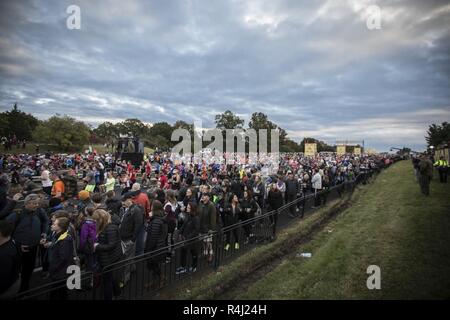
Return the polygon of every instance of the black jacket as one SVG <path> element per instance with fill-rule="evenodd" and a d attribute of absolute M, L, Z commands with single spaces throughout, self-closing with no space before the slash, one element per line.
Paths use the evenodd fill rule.
<path fill-rule="evenodd" d="M 189 215 L 188 216 L 181 229 L 180 230 L 180 234 L 182 235 L 183 239 L 184 240 L 188 240 L 194 238 L 198 236 L 200 231 L 200 220 L 198 216 L 193 217 Z"/>
<path fill-rule="evenodd" d="M 20 213 L 11 213 L 7 218 L 7 220 L 13 222 L 15 225 L 15 229 L 13 234 L 13 238 L 17 243 L 18 245 L 22 245 L 35 246 L 39 244 L 41 238 L 41 234 L 46 234 L 49 226 L 48 218 L 44 210 L 40 209 L 40 208 L 33 212 L 28 210 L 24 208 Z"/>
<path fill-rule="evenodd" d="M 279 208 L 283 205 L 283 202 L 282 193 L 278 191 L 274 191 L 270 190 L 268 194 L 268 202 L 271 210 L 275 210 Z"/>
<path fill-rule="evenodd" d="M 299 185 L 297 180 L 295 179 L 292 180 L 288 179 L 285 181 L 286 187 L 286 195 L 289 196 L 295 196 L 298 194 L 299 190 Z"/>
<path fill-rule="evenodd" d="M 163 190 L 162 189 L 158 189 L 156 192 L 156 200 L 160 201 L 163 205 L 165 202 L 165 194 Z"/>
<path fill-rule="evenodd" d="M 4 293 L 8 288 L 10 288 L 19 277 L 21 266 L 21 260 L 19 250 L 11 239 L 9 241 L 5 243 L 0 246 L 0 294 Z"/>
<path fill-rule="evenodd" d="M 166 247 L 166 241 L 168 233 L 168 227 L 166 222 L 164 218 L 159 216 L 154 216 L 150 221 L 147 230 L 147 236 L 145 248 L 145 252 L 150 252 Z M 163 255 L 162 254 L 157 256 L 162 260 Z"/>
<path fill-rule="evenodd" d="M 62 279 L 67 277 L 67 267 L 74 264 L 73 258 L 74 256 L 74 246 L 72 237 L 68 233 L 66 234 L 58 235 L 56 238 L 56 242 L 51 245 L 48 250 L 49 266 L 49 273 L 52 280 L 57 280 Z"/>
<path fill-rule="evenodd" d="M 142 229 L 144 224 L 144 210 L 140 205 L 134 204 L 127 210 L 123 208 L 120 215 L 121 219 L 120 230 L 121 240 L 126 241 L 132 240 L 134 243 L 139 233 Z"/>
<path fill-rule="evenodd" d="M 107 210 L 111 215 L 117 214 L 118 215 L 122 206 L 121 198 L 115 197 L 114 198 L 105 200 L 105 203 Z"/>
<path fill-rule="evenodd" d="M 259 204 L 260 207 L 262 207 L 264 203 L 265 192 L 265 188 L 263 183 L 262 182 L 258 184 L 254 184 L 252 188 L 255 201 Z"/>
<path fill-rule="evenodd" d="M 0 186 L 0 210 L 2 210 L 6 205 L 8 201 L 7 197 L 8 193 L 8 187 L 7 185 L 4 185 Z"/>
<path fill-rule="evenodd" d="M 186 183 L 188 186 L 192 185 L 192 184 L 194 177 L 192 173 L 190 172 L 189 171 L 186 175 Z"/>
<path fill-rule="evenodd" d="M 243 220 L 250 219 L 254 217 L 258 209 L 258 206 L 255 200 L 253 199 L 248 199 L 250 200 L 244 199 L 243 199 L 241 203 L 241 206 L 243 214 L 242 213 Z M 250 212 L 247 212 L 247 209 L 250 209 Z"/>
<path fill-rule="evenodd" d="M 186 208 L 189 203 L 193 203 L 197 204 L 197 200 L 193 194 L 191 197 L 189 197 L 185 196 L 183 200 L 183 204 Z"/>
<path fill-rule="evenodd" d="M 122 249 L 121 245 L 119 229 L 118 229 L 117 225 L 112 224 L 108 224 L 103 232 L 98 235 L 98 245 L 95 250 L 97 254 L 99 264 L 103 268 L 113 263 L 120 261 L 123 257 Z"/>
<path fill-rule="evenodd" d="M 13 200 L 7 200 L 5 204 L 1 210 L 0 208 L 0 220 L 4 219 L 5 218 L 10 214 L 11 214 L 14 209 L 16 206 L 17 202 Z"/>
<path fill-rule="evenodd" d="M 256 198 L 260 198 L 264 199 L 264 184 L 261 182 L 257 184 L 253 184 L 252 188 L 254 197 Z"/>
<path fill-rule="evenodd" d="M 225 226 L 229 226 L 235 224 L 239 222 L 239 220 L 242 220 L 243 216 L 243 212 L 240 205 L 238 204 L 235 208 L 234 212 L 231 204 L 229 204 L 225 209 L 225 216 L 224 214 L 225 219 L 224 224 L 225 222 Z"/>

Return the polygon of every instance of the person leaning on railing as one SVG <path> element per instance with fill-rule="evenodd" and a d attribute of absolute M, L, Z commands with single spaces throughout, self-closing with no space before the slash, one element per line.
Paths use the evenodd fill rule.
<path fill-rule="evenodd" d="M 243 194 L 243 198 L 241 204 L 241 205 L 243 212 L 243 216 L 242 220 L 245 222 L 247 220 L 254 218 L 256 213 L 257 213 L 258 207 L 258 206 L 252 195 L 251 190 L 245 190 Z M 253 228 L 252 223 L 245 223 L 243 227 L 244 229 L 244 233 L 245 237 L 244 244 L 248 244 L 249 242 L 254 240 L 252 232 L 253 232 Z"/>
<path fill-rule="evenodd" d="M 285 183 L 286 183 L 286 203 L 290 203 L 296 200 L 300 188 L 297 178 L 296 180 L 292 171 L 288 171 L 288 177 Z M 297 214 L 296 210 L 296 206 L 290 206 L 289 209 L 289 217 L 294 218 Z"/>
<path fill-rule="evenodd" d="M 186 220 L 183 224 L 180 230 L 180 241 L 185 241 L 189 240 L 194 239 L 199 236 L 200 228 L 200 221 L 197 212 L 197 205 L 193 202 L 189 202 L 186 206 L 186 211 L 187 215 Z M 194 240 L 186 243 L 181 250 L 181 267 L 176 269 L 176 274 L 180 274 L 188 272 L 196 272 L 197 268 L 198 254 L 198 241 Z M 187 269 L 187 256 L 188 252 L 191 256 L 192 260 L 191 268 Z"/>
<path fill-rule="evenodd" d="M 274 183 L 273 183 L 270 190 L 268 194 L 268 197 L 269 211 L 272 211 L 272 213 L 269 217 L 271 221 L 272 227 L 272 238 L 276 237 L 275 236 L 276 229 L 278 217 L 278 212 L 277 210 L 283 205 L 283 201 L 282 194 L 277 187 L 278 186 Z"/>
<path fill-rule="evenodd" d="M 321 202 L 321 193 L 320 193 L 322 190 L 322 176 L 317 168 L 316 170 L 315 168 L 313 177 L 311 181 L 312 182 L 312 186 L 314 190 L 314 196 L 315 194 L 314 201 L 314 206 L 311 208 L 316 208 L 320 206 Z"/>
<path fill-rule="evenodd" d="M 203 193 L 198 208 L 199 215 L 200 221 L 200 234 L 205 236 L 203 239 L 204 245 L 203 252 L 206 257 L 208 262 L 211 263 L 213 260 L 214 251 L 213 248 L 213 238 L 212 233 L 214 233 L 218 228 L 216 209 L 214 205 L 210 200 L 210 193 Z"/>
<path fill-rule="evenodd" d="M 243 217 L 244 212 L 243 212 L 237 195 L 233 194 L 231 198 L 231 202 L 225 207 L 225 213 L 224 215 L 225 219 L 224 223 L 224 227 L 231 226 L 237 224 Z M 239 231 L 237 227 L 232 228 L 232 230 L 228 230 L 225 234 L 225 250 L 228 251 L 230 247 L 231 239 L 231 234 L 233 234 L 234 246 L 234 250 L 239 250 Z"/>

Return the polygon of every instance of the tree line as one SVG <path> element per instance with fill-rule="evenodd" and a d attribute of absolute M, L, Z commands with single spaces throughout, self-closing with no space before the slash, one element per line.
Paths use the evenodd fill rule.
<path fill-rule="evenodd" d="M 132 118 L 116 123 L 106 121 L 100 124 L 95 128 L 83 122 L 68 116 L 55 115 L 46 120 L 39 120 L 31 114 L 19 110 L 16 103 L 11 110 L 0 113 L 0 136 L 5 137 L 15 135 L 17 139 L 57 145 L 63 151 L 79 151 L 87 144 L 107 144 L 112 145 L 120 135 L 128 135 L 138 137 L 143 141 L 146 147 L 164 149 L 169 149 L 179 142 L 171 141 L 172 131 L 180 128 L 188 130 L 193 140 L 194 132 L 194 124 L 179 120 L 172 124 L 165 122 L 159 122 L 149 125 L 136 118 Z M 305 142 L 318 143 L 318 151 L 334 151 L 334 147 L 313 138 L 306 138 L 298 143 L 289 138 L 286 131 L 270 120 L 266 114 L 259 112 L 252 113 L 247 128 L 244 127 L 245 121 L 229 110 L 215 116 L 215 122 L 216 128 L 223 130 L 229 129 L 253 129 L 257 132 L 261 129 L 268 129 L 268 143 L 270 147 L 270 129 L 279 129 L 280 147 L 280 152 L 303 152 Z M 204 141 L 204 148 L 209 142 Z"/>
<path fill-rule="evenodd" d="M 17 139 L 57 145 L 62 151 L 78 151 L 88 144 L 107 144 L 112 145 L 120 135 L 129 135 L 139 137 L 144 143 L 146 147 L 164 149 L 169 149 L 179 142 L 170 140 L 174 129 L 182 128 L 188 130 L 193 138 L 194 132 L 194 124 L 179 120 L 172 124 L 165 122 L 157 122 L 151 125 L 147 124 L 136 118 L 126 119 L 119 123 L 104 122 L 94 127 L 72 117 L 57 114 L 46 120 L 39 120 L 31 114 L 20 111 L 16 103 L 10 110 L 0 113 L 0 136 L 8 138 L 15 135 Z M 257 132 L 261 129 L 279 129 L 280 152 L 303 152 L 305 143 L 317 143 L 317 151 L 335 151 L 335 147 L 324 142 L 307 136 L 299 143 L 289 138 L 286 131 L 268 118 L 266 114 L 259 112 L 252 113 L 246 128 L 244 120 L 228 110 L 215 116 L 215 127 L 221 130 L 232 129 L 253 129 Z M 441 125 L 431 124 L 427 132 L 426 140 L 429 146 L 436 146 L 444 142 L 450 141 L 450 124 L 445 122 Z M 205 146 L 211 142 L 204 142 Z"/>

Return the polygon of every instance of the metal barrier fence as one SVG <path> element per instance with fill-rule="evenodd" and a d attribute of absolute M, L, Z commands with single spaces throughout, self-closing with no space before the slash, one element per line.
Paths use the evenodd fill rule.
<path fill-rule="evenodd" d="M 153 297 L 156 291 L 166 286 L 175 284 L 181 280 L 194 274 L 217 270 L 219 266 L 225 265 L 238 256 L 249 251 L 259 244 L 273 241 L 278 230 L 290 224 L 293 219 L 278 219 L 290 213 L 292 217 L 310 215 L 314 209 L 353 191 L 358 184 L 366 184 L 371 177 L 380 171 L 379 170 L 360 173 L 354 180 L 344 182 L 317 193 L 304 196 L 284 205 L 279 208 L 223 228 L 219 231 L 187 240 L 107 266 L 100 274 L 89 272 L 81 273 L 81 289 L 67 290 L 66 279 L 32 289 L 17 295 L 15 299 L 66 299 L 73 300 L 148 299 Z"/>

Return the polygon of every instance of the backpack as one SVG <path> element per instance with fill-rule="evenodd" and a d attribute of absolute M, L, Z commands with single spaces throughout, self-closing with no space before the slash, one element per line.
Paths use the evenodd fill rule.
<path fill-rule="evenodd" d="M 79 251 L 87 255 L 90 255 L 94 253 L 94 245 L 95 239 L 91 238 L 93 237 L 88 236 L 84 245 L 82 246 L 84 247 L 80 247 L 79 238 L 77 242 L 76 248 L 79 248 Z M 88 223 L 90 224 L 94 223 L 93 221 L 89 220 L 85 220 L 81 226 L 80 230 L 82 228 L 84 224 Z"/>
<path fill-rule="evenodd" d="M 76 177 L 68 176 L 67 175 L 62 178 L 62 182 L 64 183 L 65 188 L 65 192 L 64 197 L 66 198 L 70 198 L 74 197 L 78 195 L 78 182 Z"/>

